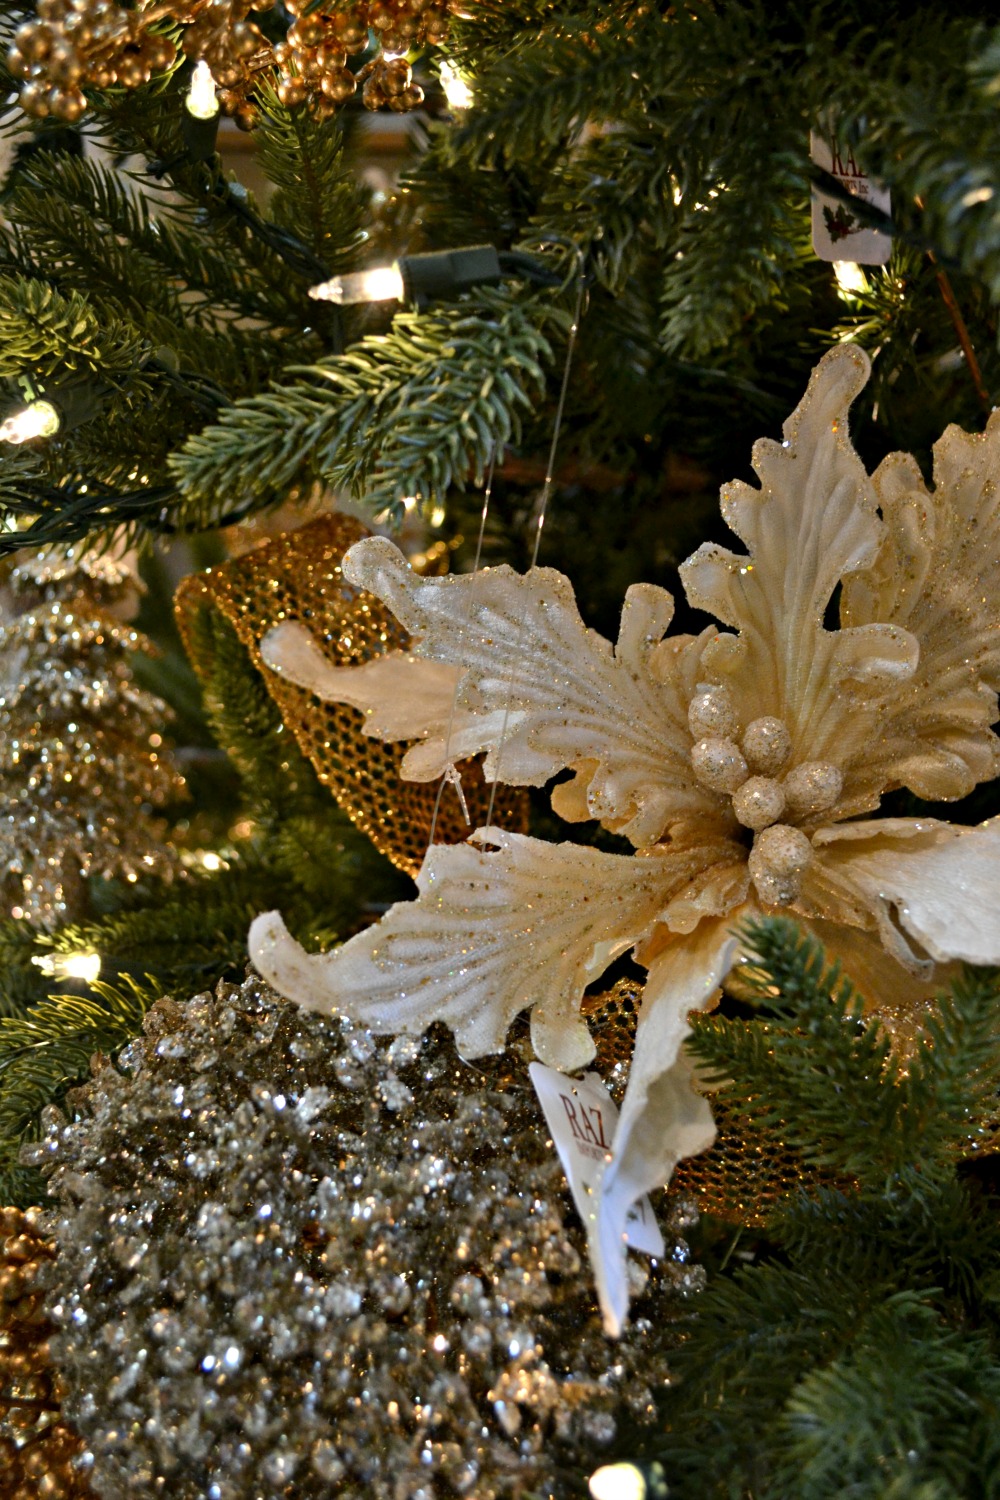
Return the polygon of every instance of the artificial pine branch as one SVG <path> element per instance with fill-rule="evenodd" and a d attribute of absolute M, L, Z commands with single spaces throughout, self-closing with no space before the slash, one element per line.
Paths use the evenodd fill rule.
<path fill-rule="evenodd" d="M 486 104 L 453 133 L 453 151 L 471 167 L 508 165 L 538 150 L 539 142 L 551 146 L 564 141 L 586 119 L 627 118 L 634 106 L 650 94 L 649 79 L 656 76 L 660 58 L 669 52 L 672 38 L 661 17 L 650 7 L 632 15 L 606 14 L 603 24 L 595 26 L 592 15 L 557 15 L 549 28 L 521 32 L 515 43 L 491 64 L 477 66 L 477 85 Z"/>
<path fill-rule="evenodd" d="M 70 994 L 50 996 L 24 1017 L 0 1020 L 0 1190 L 5 1202 L 20 1201 L 41 1189 L 37 1175 L 17 1166 L 21 1143 L 33 1137 L 42 1108 L 61 1100 L 68 1088 L 85 1077 L 94 1053 L 115 1054 L 139 1033 L 144 1015 L 161 993 L 156 985 L 128 982 L 117 986 L 95 981 L 86 997 Z"/>
<path fill-rule="evenodd" d="M 959 1165 L 996 1109 L 1000 1070 L 995 973 L 970 970 L 940 999 L 923 1047 L 905 1070 L 895 1062 L 877 1025 L 865 1020 L 861 1001 L 812 939 L 786 920 L 768 919 L 749 927 L 747 978 L 762 1020 L 698 1018 L 691 1047 L 705 1066 L 739 1081 L 726 1088 L 731 1107 L 749 1120 L 782 1120 L 782 1132 L 809 1160 L 854 1172 L 856 1187 L 805 1191 L 774 1210 L 757 1261 L 711 1281 L 677 1358 L 678 1386 L 662 1398 L 665 1431 L 644 1456 L 661 1462 L 678 1500 L 826 1500 L 833 1492 L 869 1499 L 997 1495 L 1000 1328 L 997 1266 L 1000 1236 L 994 1202 Z"/>
<path fill-rule="evenodd" d="M 805 221 L 801 191 L 804 185 L 793 164 L 772 156 L 752 210 L 723 183 L 718 190 L 713 212 L 707 215 L 699 205 L 687 215 L 663 270 L 661 298 L 662 310 L 661 338 L 665 350 L 699 359 L 733 339 L 761 304 L 780 304 L 785 280 L 797 263 L 811 253 L 803 232 Z M 741 164 L 748 175 L 750 162 Z"/>
<path fill-rule="evenodd" d="M 882 36 L 875 45 L 863 77 L 845 88 L 843 77 L 832 89 L 831 100 L 841 137 L 852 144 L 860 161 L 902 198 L 921 202 L 921 231 L 940 261 L 978 278 L 988 289 L 993 302 L 1000 300 L 1000 201 L 996 180 L 1000 124 L 997 119 L 994 59 L 1000 43 L 1000 27 L 990 33 L 960 17 L 935 16 L 920 47 L 908 50 L 906 71 L 901 68 L 896 41 Z M 942 65 L 943 55 L 955 59 L 952 70 Z M 940 51 L 928 50 L 928 40 Z"/>
<path fill-rule="evenodd" d="M 531 411 L 533 394 L 544 389 L 544 366 L 553 356 L 547 333 L 566 323 L 558 307 L 537 297 L 482 290 L 474 301 L 421 314 L 399 313 L 389 334 L 369 336 L 345 353 L 287 373 L 304 378 L 227 407 L 216 424 L 191 439 L 171 463 L 178 483 L 192 508 L 211 506 L 218 491 L 255 494 L 261 504 L 280 501 L 291 486 L 318 477 L 360 496 L 374 512 L 397 509 L 406 495 L 431 503 L 469 475 L 479 484 L 493 451 L 519 439 L 524 414 Z"/>
<path fill-rule="evenodd" d="M 996 1025 L 998 978 L 991 970 L 969 971 L 938 999 L 938 1012 L 926 1021 L 926 1042 L 906 1068 L 892 1056 L 888 1035 L 876 1024 L 865 1024 L 863 1002 L 834 964 L 828 965 L 821 944 L 785 918 L 773 918 L 752 926 L 747 936 L 754 959 L 745 976 L 763 1019 L 745 1025 L 713 1017 L 700 1018 L 691 1048 L 721 1078 L 738 1078 L 739 1085 L 725 1085 L 727 1100 L 740 1117 L 780 1131 L 809 1161 L 875 1187 L 892 1180 L 912 1195 L 953 1174 L 955 1155 L 969 1147 L 978 1121 L 989 1115 L 1000 1092 L 1000 1045 Z"/>
<path fill-rule="evenodd" d="M 288 111 L 271 90 L 262 93 L 262 119 L 255 132 L 260 166 L 275 189 L 268 208 L 273 222 L 303 238 L 330 276 L 353 268 L 365 237 L 365 195 L 345 160 L 343 131 L 338 121 L 320 123 L 304 111 Z"/>
<path fill-rule="evenodd" d="M 65 296 L 44 282 L 15 278 L 0 280 L 0 378 L 13 378 L 27 371 L 43 380 L 52 374 L 79 370 L 118 375 L 135 369 L 149 351 L 133 327 L 122 320 L 100 321 L 89 300 L 75 292 Z"/>

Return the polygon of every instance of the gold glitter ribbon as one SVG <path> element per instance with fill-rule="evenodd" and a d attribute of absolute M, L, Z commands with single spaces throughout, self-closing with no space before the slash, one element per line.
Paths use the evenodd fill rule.
<path fill-rule="evenodd" d="M 700 1212 L 755 1229 L 763 1229 L 771 1212 L 798 1189 L 846 1185 L 808 1168 L 798 1153 L 782 1139 L 780 1132 L 747 1127 L 721 1098 L 713 1095 L 711 1102 L 717 1128 L 717 1137 L 710 1150 L 679 1162 L 670 1183 L 670 1193 L 694 1198 Z M 595 1040 L 597 1069 L 606 1078 L 631 1059 L 644 986 L 638 980 L 619 980 L 610 990 L 586 997 L 583 1010 Z"/>
<path fill-rule="evenodd" d="M 795 1147 L 784 1140 L 780 1126 L 772 1129 L 746 1123 L 735 1106 L 750 1102 L 749 1094 L 743 1101 L 712 1094 L 711 1103 L 718 1133 L 711 1149 L 680 1162 L 671 1180 L 670 1191 L 692 1197 L 702 1213 L 754 1229 L 763 1229 L 773 1211 L 802 1188 L 810 1193 L 826 1187 L 849 1191 L 857 1184 L 809 1166 Z M 582 1009 L 595 1040 L 597 1069 L 607 1078 L 631 1059 L 643 992 L 641 982 L 622 979 L 609 990 L 586 997 Z M 957 1154 L 964 1161 L 1000 1152 L 1000 1117 L 970 1121 L 967 1146 Z M 894 1009 L 874 1009 L 868 1013 L 889 1029 L 900 1020 Z M 931 1045 L 914 1020 L 907 1034 L 909 1054 L 918 1045 Z M 920 1008 L 919 1016 L 926 1018 L 930 1004 Z"/>
<path fill-rule="evenodd" d="M 345 583 L 340 569 L 343 555 L 352 544 L 369 534 L 360 521 L 344 515 L 327 514 L 206 572 L 187 577 L 178 588 L 175 607 L 180 633 L 196 671 L 205 678 L 210 669 L 193 626 L 200 609 L 216 609 L 233 628 L 304 755 L 347 815 L 396 866 L 412 876 L 420 867 L 428 844 L 438 784 L 403 781 L 399 768 L 408 744 L 384 744 L 363 734 L 364 714 L 348 705 L 327 702 L 269 669 L 261 659 L 259 644 L 269 629 L 288 618 L 302 622 L 316 637 L 334 666 L 358 665 L 409 644 L 407 634 L 380 600 Z M 467 826 L 454 791 L 445 790 L 435 832 L 436 843 L 459 843 L 485 821 L 490 794 L 478 762 L 464 761 L 459 766 L 472 824 Z M 520 832 L 527 829 L 527 796 L 519 789 L 498 787 L 493 822 Z"/>

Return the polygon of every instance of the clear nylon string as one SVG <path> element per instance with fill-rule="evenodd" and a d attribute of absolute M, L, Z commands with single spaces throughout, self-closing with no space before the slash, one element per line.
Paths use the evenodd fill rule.
<path fill-rule="evenodd" d="M 552 439 L 538 512 L 530 567 L 536 566 L 554 478 L 555 464 L 565 407 L 574 348 L 583 306 L 585 284 L 582 252 L 578 251 L 579 269 L 576 302 L 568 339 L 562 382 L 553 425 Z M 526 609 L 519 620 L 511 652 L 511 663 L 505 693 L 505 707 L 498 744 L 485 828 L 487 833 L 492 825 L 497 787 L 501 779 L 501 760 L 510 718 L 519 654 L 526 616 Z"/>
<path fill-rule="evenodd" d="M 458 688 L 457 683 L 452 699 L 446 731 L 444 755 L 447 767 L 440 780 L 434 804 L 428 843 L 428 852 L 434 843 L 444 789 L 448 783 L 454 785 L 461 805 L 466 824 L 471 824 L 459 775 L 450 760 L 451 739 L 457 706 Z M 472 576 L 479 572 L 487 518 L 491 500 L 497 451 L 494 443 L 487 472 L 478 536 L 472 571 Z M 467 615 L 464 625 L 470 624 L 473 601 L 470 587 Z"/>

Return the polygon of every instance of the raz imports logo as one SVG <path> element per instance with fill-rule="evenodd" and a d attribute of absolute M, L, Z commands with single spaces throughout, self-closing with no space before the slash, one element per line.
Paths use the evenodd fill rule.
<path fill-rule="evenodd" d="M 612 1155 L 618 1118 L 617 1108 L 602 1079 L 594 1072 L 574 1079 L 535 1060 L 529 1066 L 529 1072 L 567 1179 L 573 1200 L 587 1233 L 592 1258 L 599 1240 L 598 1209 L 601 1182 Z M 663 1256 L 666 1248 L 647 1194 L 637 1194 L 627 1213 L 623 1234 L 626 1244 L 651 1256 Z M 606 1270 L 607 1286 L 623 1289 L 621 1280 L 626 1274 L 624 1261 L 614 1260 Z"/>
<path fill-rule="evenodd" d="M 892 212 L 889 191 L 870 176 L 858 161 L 851 145 L 838 143 L 833 132 L 828 140 L 814 131 L 810 138 L 810 153 L 813 162 L 839 186 L 841 195 L 835 196 L 814 183 L 812 190 L 812 226 L 813 248 L 820 258 L 833 262 L 847 260 L 862 264 L 883 264 L 888 260 L 892 243 L 890 236 L 871 224 L 865 214 L 854 211 L 851 201 L 887 216 Z"/>
<path fill-rule="evenodd" d="M 574 1098 L 564 1093 L 559 1094 L 577 1149 L 597 1161 L 604 1160 L 610 1151 L 610 1142 L 605 1138 L 602 1110 L 596 1105 L 589 1108 L 579 1097 Z"/>

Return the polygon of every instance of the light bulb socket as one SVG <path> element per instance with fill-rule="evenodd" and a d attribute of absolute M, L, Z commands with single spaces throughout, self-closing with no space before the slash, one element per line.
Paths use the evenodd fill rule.
<path fill-rule="evenodd" d="M 41 386 L 26 377 L 20 379 L 18 383 L 29 403 L 42 401 L 49 404 L 56 412 L 59 420 L 57 432 L 61 435 L 97 417 L 103 409 L 105 397 L 109 389 L 107 383 L 94 376 L 58 381 L 50 385 Z"/>
<path fill-rule="evenodd" d="M 201 163 L 210 161 L 216 153 L 217 139 L 221 116 L 219 112 L 207 119 L 197 117 L 185 108 L 182 118 L 182 137 L 190 162 Z"/>
<path fill-rule="evenodd" d="M 399 257 L 398 266 L 402 277 L 405 301 L 422 310 L 432 302 L 451 299 L 478 285 L 497 285 L 502 281 L 503 272 L 498 252 L 492 245 L 479 245 L 458 249 Z"/>
<path fill-rule="evenodd" d="M 540 286 L 560 287 L 564 280 L 563 275 L 549 266 L 539 256 L 517 250 L 498 251 L 493 245 L 484 244 L 441 251 L 402 256 L 390 266 L 374 267 L 325 279 L 310 287 L 309 295 L 316 300 L 351 305 L 369 302 L 399 300 L 422 311 L 434 302 L 453 299 L 477 286 L 498 285 L 507 277 Z"/>

